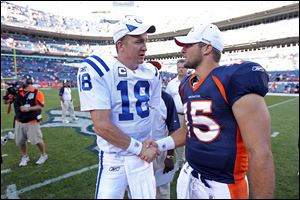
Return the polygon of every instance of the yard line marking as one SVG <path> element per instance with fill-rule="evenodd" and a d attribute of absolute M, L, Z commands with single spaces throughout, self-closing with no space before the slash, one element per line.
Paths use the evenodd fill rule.
<path fill-rule="evenodd" d="M 274 138 L 280 133 L 278 132 L 273 132 L 271 135 L 272 138 Z"/>
<path fill-rule="evenodd" d="M 4 157 L 8 156 L 8 154 L 3 154 L 2 157 Z"/>
<path fill-rule="evenodd" d="M 98 164 L 96 164 L 91 166 L 83 168 L 79 170 L 71 172 L 55 178 L 46 180 L 44 182 L 35 184 L 21 189 L 16 191 L 17 194 L 19 194 L 36 189 L 52 183 L 57 182 L 64 179 L 71 177 L 75 175 L 80 174 L 87 171 L 91 170 L 98 167 Z M 6 197 L 6 195 L 1 195 L 1 199 L 8 197 L 8 193 Z"/>
<path fill-rule="evenodd" d="M 13 185 L 8 185 L 7 189 L 6 190 L 6 194 L 8 199 L 20 199 L 17 193 L 16 186 L 15 184 L 11 184 Z M 2 200 L 2 195 L 1 198 Z"/>
<path fill-rule="evenodd" d="M 3 174 L 11 172 L 11 169 L 4 169 L 6 170 L 1 170 L 1 174 Z"/>
<path fill-rule="evenodd" d="M 281 102 L 279 102 L 279 103 L 268 106 L 269 109 L 280 105 L 283 104 L 293 101 L 299 98 L 294 98 L 292 99 Z"/>
<path fill-rule="evenodd" d="M 7 128 L 5 129 L 1 129 L 1 134 L 3 132 L 10 131 L 14 131 L 14 128 Z"/>

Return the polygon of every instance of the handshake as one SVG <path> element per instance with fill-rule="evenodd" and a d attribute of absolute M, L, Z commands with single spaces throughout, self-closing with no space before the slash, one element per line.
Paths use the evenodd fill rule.
<path fill-rule="evenodd" d="M 152 139 L 149 139 L 145 141 L 144 140 L 141 153 L 139 155 L 140 159 L 141 159 L 149 163 L 153 161 L 160 153 L 159 147 L 158 146 L 156 142 Z"/>

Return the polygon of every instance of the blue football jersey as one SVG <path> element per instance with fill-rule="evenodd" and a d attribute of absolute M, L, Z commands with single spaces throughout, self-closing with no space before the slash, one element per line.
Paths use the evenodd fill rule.
<path fill-rule="evenodd" d="M 184 106 L 184 112 L 188 130 L 186 138 L 186 159 L 192 167 L 195 170 L 208 180 L 213 180 L 229 184 L 244 178 L 248 165 L 248 156 L 240 134 L 238 125 L 233 113 L 232 108 L 233 104 L 240 98 L 246 94 L 253 93 L 263 96 L 268 92 L 268 83 L 269 77 L 263 67 L 256 63 L 250 62 L 217 67 L 209 73 L 205 79 L 193 85 L 193 81 L 197 78 L 195 74 L 190 75 L 183 80 L 180 85 L 179 90 Z"/>

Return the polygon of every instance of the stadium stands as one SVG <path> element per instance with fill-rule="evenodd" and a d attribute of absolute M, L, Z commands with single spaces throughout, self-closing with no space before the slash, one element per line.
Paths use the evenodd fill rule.
<path fill-rule="evenodd" d="M 94 21 L 80 20 L 62 16 L 58 16 L 40 11 L 15 5 L 2 0 L 1 5 L 1 79 L 6 78 L 12 78 L 29 73 L 35 77 L 37 83 L 46 82 L 57 83 L 66 78 L 71 79 L 76 86 L 76 75 L 77 71 L 76 64 L 80 62 L 83 58 L 95 52 L 102 54 L 111 54 L 116 55 L 115 47 L 111 41 L 111 31 L 114 21 Z M 216 23 L 222 24 L 225 41 L 225 50 L 220 64 L 226 64 L 240 60 L 251 60 L 262 64 L 270 74 L 271 81 L 295 82 L 299 80 L 299 15 L 294 13 L 295 8 L 299 13 L 299 4 L 295 3 L 295 6 L 291 5 L 290 11 L 285 11 L 285 7 L 276 10 L 277 15 L 272 14 L 274 10 L 268 10 L 252 16 L 239 17 L 233 20 L 229 14 L 227 22 L 222 18 L 212 16 Z M 165 34 L 158 34 L 152 38 L 148 44 L 148 59 L 159 59 L 163 66 L 162 71 L 164 85 L 173 77 L 176 70 L 175 65 L 176 61 L 180 56 L 180 47 L 176 46 L 172 37 L 166 37 L 167 35 L 178 34 L 188 30 L 191 25 L 196 23 L 197 18 L 185 18 L 180 22 L 171 20 L 165 24 Z M 262 16 L 259 23 L 247 23 L 244 27 L 228 28 L 224 27 L 235 26 L 231 23 L 241 24 L 244 19 L 250 19 L 254 16 Z M 17 55 L 17 74 L 15 74 L 13 49 L 16 49 Z M 275 41 L 273 45 L 256 47 L 258 43 L 264 44 L 265 41 Z M 101 35 L 102 41 L 98 40 L 97 37 L 89 37 L 95 35 Z M 277 79 L 275 78 L 281 75 L 287 78 Z M 251 48 L 246 49 L 238 46 L 246 46 Z M 293 38 L 291 44 L 287 38 Z M 264 19 L 268 19 L 268 23 L 264 23 Z M 173 31 L 174 33 L 167 33 L 167 31 Z M 250 10 L 245 14 L 251 14 Z M 281 44 L 275 44 L 280 40 Z M 263 10 L 262 6 L 258 11 Z M 178 23 L 182 31 L 179 30 Z M 283 16 L 279 20 L 279 16 Z"/>

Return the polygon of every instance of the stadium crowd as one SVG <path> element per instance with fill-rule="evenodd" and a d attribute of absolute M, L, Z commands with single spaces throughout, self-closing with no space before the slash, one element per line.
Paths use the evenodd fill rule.
<path fill-rule="evenodd" d="M 72 85 L 76 85 L 76 81 L 74 77 L 77 71 L 77 65 L 81 60 L 94 52 L 102 54 L 111 54 L 116 55 L 115 46 L 102 42 L 54 38 L 35 35 L 22 34 L 3 31 L 1 34 L 1 78 L 14 78 L 15 75 L 20 76 L 28 73 L 34 77 L 37 85 L 46 85 L 40 82 L 49 82 L 48 86 L 61 82 L 65 79 L 69 79 Z M 2 0 L 1 5 L 1 24 L 59 33 L 85 35 L 98 35 L 107 36 L 111 35 L 112 27 L 117 21 L 100 19 L 90 20 L 81 20 L 63 16 L 54 15 L 54 14 L 16 5 Z M 297 93 L 297 88 L 299 84 L 299 45 L 294 46 L 282 46 L 263 48 L 253 50 L 228 52 L 224 52 L 220 64 L 231 63 L 242 59 L 246 61 L 254 61 L 262 64 L 268 72 L 270 76 L 270 91 L 274 92 Z M 285 19 L 266 24 L 261 24 L 242 28 L 234 30 L 223 31 L 224 43 L 228 46 L 267 40 L 285 37 L 299 36 L 299 18 Z M 180 52 L 180 48 L 171 40 L 163 41 L 149 42 L 147 45 L 147 55 L 151 55 L 176 52 Z M 161 72 L 164 89 L 170 80 L 176 76 L 176 59 L 161 59 L 162 68 Z M 171 21 L 167 22 L 163 31 L 177 30 L 190 27 L 190 23 L 194 23 L 196 19 L 192 18 L 187 18 L 180 22 L 175 23 Z M 18 50 L 19 54 L 40 54 L 35 56 L 18 55 L 16 62 L 16 69 L 14 69 L 14 59 L 12 54 L 12 49 Z M 222 20 L 214 16 L 214 21 Z M 179 23 L 181 27 L 176 27 Z M 245 34 L 251 32 L 251 34 Z"/>

